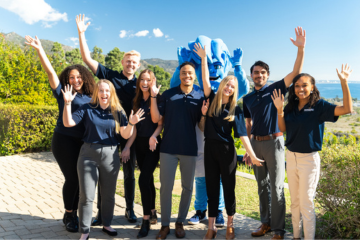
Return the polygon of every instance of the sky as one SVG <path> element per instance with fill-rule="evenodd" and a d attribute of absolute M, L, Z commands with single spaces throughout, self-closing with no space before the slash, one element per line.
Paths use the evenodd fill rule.
<path fill-rule="evenodd" d="M 62 43 L 69 46 L 78 47 L 78 36 L 75 18 L 77 14 L 84 14 L 91 23 L 85 34 L 90 50 L 96 45 L 106 54 L 116 46 L 122 51 L 138 50 L 142 55 L 142 59 L 159 58 L 167 60 L 177 60 L 177 47 L 182 46 L 187 47 L 188 41 L 193 41 L 200 35 L 223 39 L 231 53 L 239 46 L 243 51 L 243 67 L 248 75 L 252 64 L 258 59 L 270 64 L 270 80 L 279 80 L 292 71 L 298 49 L 289 41 L 290 37 L 295 38 L 295 27 L 300 26 L 306 30 L 306 45 L 303 71 L 312 75 L 318 80 L 337 80 L 336 68 L 340 68 L 342 63 L 349 63 L 354 70 L 350 80 L 360 80 L 360 0 L 313 0 L 291 1 L 279 0 L 275 1 L 263 0 L 227 0 L 223 1 L 213 0 L 152 1 L 138 0 L 125 1 L 121 0 L 84 0 L 0 0 L 0 32 L 6 33 L 15 32 L 22 36 L 29 35 Z"/>

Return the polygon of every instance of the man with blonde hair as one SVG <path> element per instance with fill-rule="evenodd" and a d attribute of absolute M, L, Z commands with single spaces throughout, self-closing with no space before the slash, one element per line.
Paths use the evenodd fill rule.
<path fill-rule="evenodd" d="M 90 23 L 85 24 L 84 16 L 80 15 L 76 17 L 76 21 L 79 35 L 80 48 L 82 59 L 95 75 L 100 79 L 106 79 L 113 83 L 118 97 L 126 113 L 127 117 L 130 115 L 132 107 L 132 101 L 135 96 L 136 82 L 137 79 L 135 73 L 140 66 L 140 53 L 134 50 L 125 53 L 121 63 L 124 69 L 120 72 L 116 71 L 107 68 L 92 58 L 87 44 L 85 38 L 85 32 Z M 120 142 L 121 150 L 121 158 L 123 162 L 125 196 L 126 206 L 125 216 L 130 223 L 135 223 L 137 219 L 133 210 L 134 204 L 135 179 L 134 175 L 135 163 L 135 150 L 134 137 L 130 137 L 128 140 L 121 138 Z M 92 224 L 93 225 L 102 225 L 100 206 L 101 198 L 99 193 L 98 195 L 98 213 Z"/>

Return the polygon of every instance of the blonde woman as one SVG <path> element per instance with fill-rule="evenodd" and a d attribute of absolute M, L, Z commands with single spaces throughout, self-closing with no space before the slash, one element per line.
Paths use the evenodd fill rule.
<path fill-rule="evenodd" d="M 117 135 L 120 134 L 124 139 L 128 139 L 133 133 L 134 125 L 142 120 L 143 110 L 139 109 L 134 115 L 132 111 L 128 121 L 121 105 L 116 95 L 115 89 L 112 83 L 107 80 L 100 80 L 95 87 L 93 96 L 89 104 L 85 104 L 71 115 L 71 103 L 77 92 L 73 94 L 72 87 L 66 87 L 63 93 L 65 103 L 63 115 L 64 127 L 72 127 L 82 122 L 86 128 L 83 137 L 84 143 L 80 151 L 77 168 L 78 172 L 80 189 L 79 212 L 81 239 L 85 239 L 89 238 L 90 227 L 92 216 L 93 203 L 97 182 L 99 181 L 102 198 L 102 202 L 101 209 L 102 213 L 103 231 L 111 236 L 116 236 L 117 232 L 110 226 L 113 216 L 115 199 L 114 198 L 117 178 L 120 166 L 118 150 L 119 141 Z"/>
<path fill-rule="evenodd" d="M 217 231 L 215 221 L 218 211 L 220 184 L 220 176 L 222 180 L 225 202 L 225 207 L 228 217 L 226 239 L 234 239 L 235 237 L 233 222 L 236 207 L 235 194 L 235 176 L 237 163 L 236 154 L 233 137 L 230 135 L 234 130 L 234 137 L 241 139 L 247 152 L 249 153 L 253 164 L 260 166 L 263 161 L 257 158 L 254 153 L 247 135 L 243 113 L 241 109 L 237 104 L 238 82 L 236 76 L 228 76 L 223 79 L 220 84 L 216 96 L 211 89 L 207 64 L 203 64 L 203 77 L 204 95 L 209 98 L 206 105 L 202 109 L 203 116 L 206 116 L 205 129 L 205 159 L 204 157 L 206 186 L 213 186 L 207 188 L 209 214 L 209 223 L 207 232 L 204 239 L 211 239 L 216 237 Z M 202 59 L 206 58 L 205 45 L 203 49 L 200 45 L 196 45 L 196 52 Z M 208 108 L 210 102 L 210 108 Z"/>

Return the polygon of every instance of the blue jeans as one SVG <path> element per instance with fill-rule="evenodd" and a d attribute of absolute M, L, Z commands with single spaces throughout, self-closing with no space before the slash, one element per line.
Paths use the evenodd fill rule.
<path fill-rule="evenodd" d="M 207 209 L 207 201 L 208 199 L 206 190 L 206 186 L 205 177 L 195 177 L 195 199 L 194 206 L 195 210 L 199 210 L 203 211 Z M 221 179 L 220 180 L 220 186 L 219 205 L 218 210 L 224 211 L 223 210 L 225 206 L 223 192 L 223 187 Z"/>

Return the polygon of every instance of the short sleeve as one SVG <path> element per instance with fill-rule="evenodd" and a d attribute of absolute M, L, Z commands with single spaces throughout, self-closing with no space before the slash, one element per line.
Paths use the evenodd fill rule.
<path fill-rule="evenodd" d="M 85 104 L 83 105 L 77 109 L 73 114 L 72 112 L 72 117 L 76 124 L 76 125 L 80 123 L 83 119 L 87 110 L 89 107 L 89 105 L 87 104 Z"/>
<path fill-rule="evenodd" d="M 238 138 L 243 136 L 247 136 L 247 131 L 246 129 L 244 116 L 243 112 L 240 107 L 237 106 L 235 110 L 235 118 L 233 124 L 235 125 L 233 126 L 234 132 L 234 137 Z"/>
<path fill-rule="evenodd" d="M 113 83 L 114 84 L 115 79 L 120 78 L 120 73 L 116 71 L 106 68 L 106 67 L 99 63 L 96 74 L 94 75 L 100 79 L 106 79 Z"/>
<path fill-rule="evenodd" d="M 280 89 L 282 94 L 284 94 L 284 97 L 288 90 L 286 87 L 285 80 L 283 79 L 279 81 L 277 81 L 275 82 L 270 85 L 272 89 Z M 271 93 L 272 95 L 272 92 Z"/>
<path fill-rule="evenodd" d="M 247 118 L 251 118 L 251 115 L 244 101 L 243 102 L 243 111 L 244 109 L 243 114 L 246 119 Z"/>
<path fill-rule="evenodd" d="M 128 121 L 126 115 L 124 111 L 122 111 L 119 113 L 120 117 L 120 127 L 126 126 L 128 125 Z"/>
<path fill-rule="evenodd" d="M 57 99 L 62 98 L 62 93 L 61 91 L 62 87 L 61 83 L 59 83 L 56 89 L 52 89 L 53 96 Z"/>
<path fill-rule="evenodd" d="M 163 93 L 159 98 L 158 101 L 157 106 L 158 104 L 158 109 L 161 116 L 164 116 L 165 114 L 166 100 L 166 98 Z"/>
<path fill-rule="evenodd" d="M 320 99 L 319 101 L 320 101 L 318 105 L 318 111 L 320 112 L 319 119 L 323 122 L 327 121 L 330 122 L 335 122 L 337 121 L 339 117 L 334 115 L 334 112 L 336 105 L 330 103 L 324 100 Z"/>

